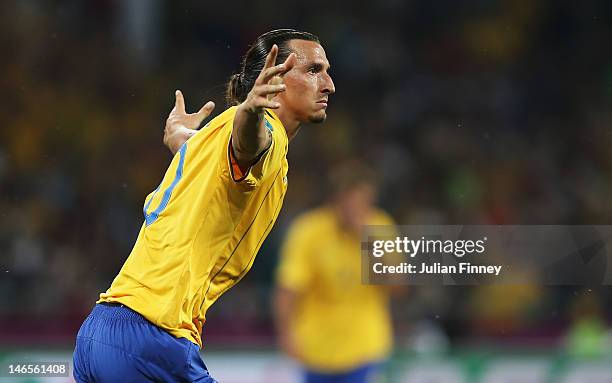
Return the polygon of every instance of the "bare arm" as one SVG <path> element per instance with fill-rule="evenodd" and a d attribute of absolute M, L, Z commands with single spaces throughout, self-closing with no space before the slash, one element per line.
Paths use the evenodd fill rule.
<path fill-rule="evenodd" d="M 291 330 L 291 321 L 294 314 L 297 301 L 299 297 L 298 293 L 288 289 L 279 287 L 276 290 L 273 304 L 276 329 L 280 348 L 289 356 L 294 358 L 300 361 L 300 353 L 295 341 L 293 333 Z"/>
<path fill-rule="evenodd" d="M 184 100 L 181 90 L 175 92 L 176 99 L 174 108 L 171 111 L 165 125 L 163 141 L 174 155 L 182 145 L 192 136 L 196 133 L 198 128 L 203 120 L 208 117 L 214 108 L 215 104 L 211 101 L 207 102 L 197 113 L 190 114 L 186 113 Z"/>
<path fill-rule="evenodd" d="M 234 118 L 232 136 L 232 145 L 234 156 L 241 169 L 247 169 L 261 153 L 270 146 L 271 139 L 264 124 L 264 108 L 276 109 L 280 107 L 279 103 L 272 100 L 275 95 L 285 90 L 285 85 L 278 81 L 282 75 L 291 69 L 295 62 L 295 54 L 291 53 L 284 63 L 274 66 L 278 52 L 278 47 L 274 45 L 266 58 L 266 62 L 253 87 L 244 101 L 238 107 Z"/>

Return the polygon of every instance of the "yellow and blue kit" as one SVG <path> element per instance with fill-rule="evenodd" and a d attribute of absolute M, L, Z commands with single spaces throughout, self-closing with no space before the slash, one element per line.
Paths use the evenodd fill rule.
<path fill-rule="evenodd" d="M 348 232 L 341 225 L 332 207 L 321 207 L 299 217 L 291 226 L 281 252 L 281 258 L 277 273 L 277 285 L 298 294 L 294 315 L 290 319 L 290 328 L 305 367 L 311 374 L 337 376 L 347 373 L 365 376 L 370 366 L 387 358 L 392 348 L 392 331 L 388 292 L 385 286 L 364 285 L 361 281 L 361 249 L 359 236 Z M 367 221 L 367 225 L 392 225 L 392 219 L 381 210 L 374 210 Z"/>
<path fill-rule="evenodd" d="M 265 125 L 272 137 L 270 146 L 244 174 L 240 174 L 231 152 L 231 137 L 236 107 L 231 107 L 215 118 L 185 143 L 176 154 L 157 189 L 147 196 L 144 203 L 144 221 L 133 249 L 109 289 L 100 295 L 97 307 L 123 307 L 136 313 L 150 323 L 179 339 L 186 339 L 198 346 L 202 346 L 201 332 L 208 308 L 226 291 L 238 282 L 250 269 L 257 253 L 279 214 L 287 188 L 287 164 L 288 138 L 280 119 L 270 110 L 265 111 Z M 92 337 L 77 337 L 77 350 L 80 342 Z M 81 351 L 91 347 L 81 343 Z"/>

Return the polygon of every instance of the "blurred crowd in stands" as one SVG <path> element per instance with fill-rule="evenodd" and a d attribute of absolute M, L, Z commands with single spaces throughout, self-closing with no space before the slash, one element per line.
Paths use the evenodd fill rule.
<path fill-rule="evenodd" d="M 330 101 L 326 125 L 303 127 L 290 148 L 289 191 L 279 221 L 262 249 L 250 274 L 211 310 L 204 336 L 212 341 L 265 344 L 272 340 L 270 297 L 279 244 L 290 221 L 300 213 L 325 201 L 324 176 L 330 165 L 349 157 L 361 157 L 377 170 L 382 186 L 379 203 L 401 224 L 612 224 L 612 56 L 607 45 L 612 38 L 612 3 L 604 1 L 412 1 L 390 0 L 352 4 L 261 1 L 244 3 L 97 0 L 85 2 L 25 0 L 0 4 L 0 343 L 48 340 L 69 343 L 100 292 L 107 288 L 129 252 L 142 223 L 143 198 L 157 186 L 171 157 L 162 143 L 164 121 L 173 104 L 174 89 L 181 89 L 192 112 L 211 99 L 217 103 L 215 114 L 223 110 L 225 82 L 237 68 L 241 56 L 260 32 L 288 26 L 317 33 L 326 49 L 337 91 Z M 416 288 L 394 304 L 398 338 L 408 337 L 420 326 L 433 326 L 456 344 L 485 340 L 555 344 L 569 331 L 605 330 L 612 315 L 612 293 L 608 287 L 549 287 L 534 285 Z"/>

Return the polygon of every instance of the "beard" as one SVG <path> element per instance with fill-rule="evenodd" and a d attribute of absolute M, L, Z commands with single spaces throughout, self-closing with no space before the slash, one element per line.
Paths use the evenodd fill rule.
<path fill-rule="evenodd" d="M 325 122 L 327 116 L 326 113 L 322 113 L 322 114 L 313 115 L 309 116 L 308 120 L 309 120 L 310 123 L 319 124 Z"/>

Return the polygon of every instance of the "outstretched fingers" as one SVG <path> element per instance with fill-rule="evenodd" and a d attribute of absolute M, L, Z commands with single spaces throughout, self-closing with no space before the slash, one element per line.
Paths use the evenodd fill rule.
<path fill-rule="evenodd" d="M 266 85 L 262 85 L 258 87 L 257 91 L 260 96 L 264 96 L 273 95 L 277 94 L 286 90 L 286 88 L 285 84 L 268 84 Z"/>
<path fill-rule="evenodd" d="M 181 91 L 176 89 L 175 94 L 176 99 L 175 101 L 175 105 L 173 111 L 180 113 L 186 113 L 185 110 L 185 104 L 183 95 Z"/>
<path fill-rule="evenodd" d="M 297 57 L 295 53 L 290 53 L 284 63 L 285 67 L 285 72 L 281 73 L 283 74 L 287 72 L 293 68 L 297 60 Z"/>
<path fill-rule="evenodd" d="M 266 60 L 264 66 L 262 70 L 263 71 L 274 66 L 275 64 L 278 53 L 278 47 L 275 43 L 266 57 Z"/>
<path fill-rule="evenodd" d="M 208 117 L 212 112 L 215 106 L 214 102 L 210 101 L 208 101 L 197 113 L 198 115 L 201 119 L 202 120 Z"/>
<path fill-rule="evenodd" d="M 275 65 L 278 55 L 278 47 L 275 43 L 266 57 L 264 66 L 258 76 L 253 87 L 244 103 L 245 109 L 252 113 L 261 113 L 264 108 L 278 109 L 281 104 L 273 99 L 278 94 L 285 91 L 287 87 L 283 83 L 282 76 L 294 67 L 296 61 L 296 57 L 295 53 L 290 53 L 286 60 L 281 64 Z"/>
<path fill-rule="evenodd" d="M 277 109 L 280 107 L 280 103 L 267 98 L 260 98 L 256 103 L 256 107 L 259 108 Z"/>
<path fill-rule="evenodd" d="M 257 84 L 265 84 L 269 82 L 273 77 L 277 76 L 281 76 L 288 72 L 288 71 L 292 69 L 295 64 L 295 54 L 291 53 L 285 61 L 284 63 L 268 68 L 264 68 L 258 77 Z"/>

